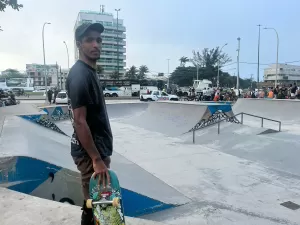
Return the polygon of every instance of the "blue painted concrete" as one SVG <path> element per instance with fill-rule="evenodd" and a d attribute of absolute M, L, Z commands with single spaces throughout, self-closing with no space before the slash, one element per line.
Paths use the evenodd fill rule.
<path fill-rule="evenodd" d="M 20 156 L 16 158 L 16 164 L 12 166 L 11 170 L 8 173 L 8 177 L 4 179 L 5 176 L 1 176 L 2 174 L 0 172 L 0 183 L 13 182 L 21 182 L 21 183 L 12 185 L 8 187 L 9 189 L 24 193 L 29 194 L 48 179 L 50 179 L 49 174 L 51 171 L 54 175 L 63 168 L 34 158 Z M 124 210 L 126 216 L 136 217 L 147 214 L 151 213 L 156 212 L 170 208 L 175 207 L 175 205 L 169 204 L 164 203 L 158 200 L 150 198 L 141 194 L 132 191 L 125 188 L 121 188 L 123 200 Z"/>
<path fill-rule="evenodd" d="M 208 108 L 210 111 L 212 115 L 217 111 L 220 110 L 223 112 L 231 112 L 232 110 L 232 109 L 231 105 L 227 104 L 222 104 L 224 105 L 212 105 L 208 106 Z"/>
<path fill-rule="evenodd" d="M 69 136 L 61 130 L 58 126 L 49 120 L 50 119 L 45 118 L 45 115 L 41 114 L 37 114 L 39 115 L 22 115 L 18 116 L 29 121 L 32 122 L 36 123 L 46 128 L 48 128 L 57 132 L 64 135 Z"/>

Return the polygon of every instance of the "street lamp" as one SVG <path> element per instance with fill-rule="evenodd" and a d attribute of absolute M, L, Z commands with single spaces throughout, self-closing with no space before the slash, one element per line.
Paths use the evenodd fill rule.
<path fill-rule="evenodd" d="M 118 78 L 119 76 L 119 21 L 118 14 L 121 9 L 115 9 L 115 10 L 117 13 L 117 66 Z"/>
<path fill-rule="evenodd" d="M 217 88 L 219 88 L 219 73 L 220 67 L 219 69 L 220 60 L 220 56 L 219 54 L 218 63 L 218 69 L 217 82 Z M 223 45 L 220 51 L 220 55 L 221 54 L 222 50 L 228 43 L 227 43 Z"/>
<path fill-rule="evenodd" d="M 265 29 L 270 29 L 275 31 L 277 38 L 277 51 L 276 66 L 276 72 L 275 83 L 275 87 L 277 86 L 277 82 L 278 70 L 278 60 L 279 46 L 279 38 L 278 33 L 275 28 L 266 28 L 268 27 L 264 28 Z"/>
<path fill-rule="evenodd" d="M 46 22 L 45 22 L 43 26 L 42 33 L 43 50 L 44 64 L 44 70 L 45 86 L 45 93 L 46 97 L 45 100 L 47 103 L 47 82 L 46 67 L 45 53 L 44 40 L 44 31 L 45 25 L 50 24 L 52 23 Z"/>
<path fill-rule="evenodd" d="M 169 88 L 170 84 L 169 77 L 170 79 L 169 68 L 169 63 L 170 59 L 167 59 L 168 63 L 168 90 Z"/>
<path fill-rule="evenodd" d="M 236 87 L 238 91 L 239 94 L 239 76 L 240 78 L 239 73 L 239 60 L 240 56 L 239 58 L 240 54 L 240 42 L 241 38 L 239 37 L 237 38 L 238 42 L 238 46 L 237 53 L 238 51 L 237 58 L 237 85 L 236 86 L 238 87 Z"/>
<path fill-rule="evenodd" d="M 67 58 L 68 58 L 68 73 L 69 73 L 69 52 L 68 52 L 68 47 L 65 41 L 62 42 L 65 44 L 66 47 L 66 51 L 67 51 Z M 67 79 L 64 79 L 64 81 Z M 66 78 L 64 77 L 64 78 Z M 64 83 L 65 83 L 65 82 Z M 62 86 L 62 85 L 61 85 Z M 62 88 L 62 87 L 61 88 Z"/>

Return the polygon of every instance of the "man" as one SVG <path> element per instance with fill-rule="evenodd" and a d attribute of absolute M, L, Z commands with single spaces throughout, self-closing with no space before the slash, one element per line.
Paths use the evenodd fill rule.
<path fill-rule="evenodd" d="M 99 176 L 100 181 L 104 184 L 106 177 L 109 184 L 110 178 L 108 173 L 108 169 L 110 165 L 110 159 L 113 149 L 113 139 L 102 89 L 96 73 L 96 63 L 100 56 L 102 42 L 101 35 L 105 27 L 98 23 L 86 23 L 79 26 L 75 32 L 76 45 L 79 50 L 79 60 L 74 64 L 69 73 L 66 83 L 66 88 L 70 101 L 72 113 L 71 112 L 74 131 L 71 141 L 71 154 L 76 165 L 81 174 L 83 193 L 85 201 L 89 198 L 89 180 L 94 172 Z M 93 224 L 93 219 L 92 210 L 83 207 L 81 223 L 83 225 Z"/>

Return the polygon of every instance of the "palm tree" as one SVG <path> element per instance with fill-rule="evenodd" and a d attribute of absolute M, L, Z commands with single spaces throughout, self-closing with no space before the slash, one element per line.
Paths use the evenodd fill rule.
<path fill-rule="evenodd" d="M 181 67 L 185 67 L 186 62 L 190 61 L 189 60 L 188 57 L 182 56 L 184 57 L 182 57 L 178 60 L 180 61 L 180 65 Z"/>
<path fill-rule="evenodd" d="M 120 76 L 121 75 L 117 72 L 119 71 L 115 71 L 109 75 L 111 79 L 119 80 Z"/>
<path fill-rule="evenodd" d="M 139 68 L 139 72 L 137 78 L 140 80 L 142 80 L 146 78 L 146 73 L 150 72 L 149 71 L 148 67 L 145 65 L 141 65 Z"/>
<path fill-rule="evenodd" d="M 125 76 L 129 79 L 136 79 L 137 78 L 137 74 L 138 72 L 137 68 L 133 65 L 133 67 L 132 65 L 128 71 L 127 71 Z"/>

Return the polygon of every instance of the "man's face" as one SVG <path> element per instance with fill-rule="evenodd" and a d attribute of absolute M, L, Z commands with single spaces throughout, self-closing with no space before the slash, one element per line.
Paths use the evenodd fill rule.
<path fill-rule="evenodd" d="M 78 42 L 79 48 L 85 57 L 90 58 L 88 59 L 97 61 L 100 57 L 101 50 L 102 44 L 102 39 L 99 32 L 93 31 L 89 31 L 85 36 L 79 44 Z"/>

